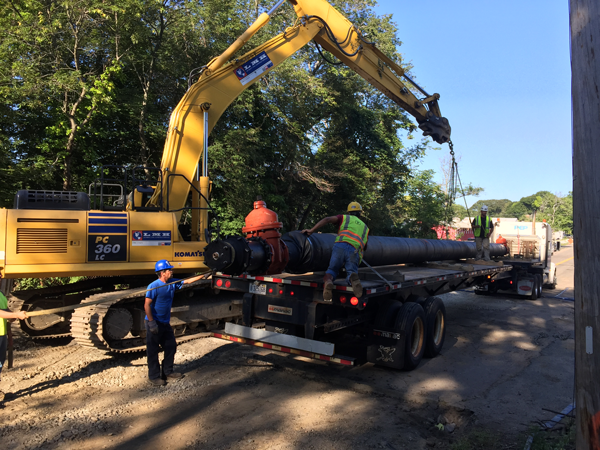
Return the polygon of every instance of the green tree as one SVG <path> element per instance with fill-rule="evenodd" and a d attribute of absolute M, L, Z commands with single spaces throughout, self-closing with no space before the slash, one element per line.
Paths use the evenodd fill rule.
<path fill-rule="evenodd" d="M 401 109 L 347 67 L 331 65 L 321 58 L 313 46 L 307 46 L 240 96 L 226 112 L 212 134 L 210 161 L 227 161 L 227 164 L 214 164 L 210 171 L 215 183 L 214 195 L 220 210 L 240 213 L 237 223 L 248 213 L 256 195 L 261 195 L 270 207 L 278 213 L 286 231 L 302 228 L 326 215 L 343 212 L 350 201 L 360 201 L 365 209 L 368 219 L 390 233 L 394 228 L 388 205 L 392 205 L 400 196 L 410 172 L 410 163 L 423 154 L 425 143 L 406 149 L 398 137 L 398 129 L 414 130 L 415 126 Z M 372 11 L 373 2 L 355 0 L 336 3 L 345 15 L 377 42 L 378 46 L 398 60 L 396 30 L 389 17 L 379 18 Z M 288 10 L 275 18 L 269 26 L 287 26 L 295 21 L 295 14 Z"/>
<path fill-rule="evenodd" d="M 73 171 L 85 150 L 79 144 L 78 139 L 83 133 L 91 132 L 90 123 L 95 114 L 108 112 L 114 100 L 114 82 L 121 73 L 122 65 L 113 45 L 107 43 L 107 24 L 115 14 L 120 14 L 123 10 L 117 4 L 91 0 L 85 3 L 68 0 L 63 2 L 30 0 L 21 2 L 12 2 L 0 19 L 4 34 L 0 47 L 0 54 L 3 59 L 0 74 L 0 94 L 5 104 L 19 115 L 25 114 L 29 121 L 37 116 L 44 119 L 44 135 L 36 134 L 35 150 L 28 146 L 31 163 L 46 167 L 46 179 L 60 180 L 64 190 L 72 189 L 74 177 L 79 175 Z"/>
<path fill-rule="evenodd" d="M 442 223 L 445 215 L 444 206 L 444 194 L 440 186 L 433 181 L 434 172 L 430 170 L 414 172 L 408 180 L 404 198 L 396 203 L 392 209 L 395 220 L 395 232 L 390 234 L 406 237 L 423 238 L 429 238 L 434 239 L 438 236 L 431 228 Z"/>
<path fill-rule="evenodd" d="M 571 191 L 567 196 L 561 197 L 555 212 L 554 217 L 553 228 L 557 230 L 562 230 L 569 234 L 573 234 L 573 195 Z"/>
<path fill-rule="evenodd" d="M 470 209 L 473 213 L 479 213 L 481 206 L 486 205 L 488 208 L 488 215 L 496 217 L 505 217 L 506 212 L 508 208 L 512 203 L 509 199 L 505 199 L 497 200 L 491 199 L 489 200 L 480 200 L 475 203 Z"/>

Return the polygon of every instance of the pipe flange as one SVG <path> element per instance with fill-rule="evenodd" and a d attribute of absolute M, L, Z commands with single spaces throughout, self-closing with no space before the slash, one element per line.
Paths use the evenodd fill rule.
<path fill-rule="evenodd" d="M 273 253 L 271 245 L 264 239 L 260 237 L 253 237 L 246 239 L 250 242 L 254 242 L 259 243 L 262 247 L 265 253 L 264 264 L 258 268 L 254 270 L 247 272 L 251 275 L 259 275 L 265 273 L 271 265 Z"/>

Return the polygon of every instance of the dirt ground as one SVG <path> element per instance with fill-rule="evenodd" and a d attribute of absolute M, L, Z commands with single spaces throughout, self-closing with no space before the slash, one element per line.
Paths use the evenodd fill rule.
<path fill-rule="evenodd" d="M 474 430 L 484 430 L 497 438 L 493 448 L 521 449 L 532 424 L 549 420 L 573 401 L 574 351 L 573 312 L 573 282 L 572 247 L 565 247 L 553 258 L 558 264 L 559 286 L 534 302 L 511 296 L 475 296 L 470 290 L 443 295 L 447 310 L 447 335 L 442 354 L 425 361 L 413 372 L 400 372 L 369 365 L 347 367 L 319 362 L 211 338 L 195 340 L 178 346 L 175 364 L 185 377 L 160 388 L 148 385 L 145 354 L 114 356 L 83 348 L 67 341 L 31 341 L 16 334 L 15 368 L 4 371 L 0 389 L 7 393 L 4 406 L 0 411 L 0 440 L 3 449 L 182 449 L 396 449 L 455 448 Z M 560 434 L 563 424 L 554 428 Z"/>

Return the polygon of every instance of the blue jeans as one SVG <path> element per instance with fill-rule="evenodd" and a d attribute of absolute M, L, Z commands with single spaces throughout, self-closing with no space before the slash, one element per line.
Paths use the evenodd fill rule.
<path fill-rule="evenodd" d="M 334 279 L 337 277 L 339 270 L 343 267 L 345 267 L 347 274 L 346 280 L 349 285 L 350 283 L 349 278 L 352 273 L 358 273 L 358 266 L 360 262 L 360 258 L 358 250 L 350 244 L 344 242 L 340 242 L 334 244 L 330 261 L 329 266 L 326 273 L 331 275 Z"/>

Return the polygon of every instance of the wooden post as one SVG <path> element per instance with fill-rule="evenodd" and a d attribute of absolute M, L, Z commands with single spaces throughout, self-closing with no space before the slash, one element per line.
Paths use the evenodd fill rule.
<path fill-rule="evenodd" d="M 597 224 L 600 211 L 600 2 L 596 0 L 570 0 L 570 20 L 572 87 L 574 236 L 575 272 L 575 320 L 576 404 L 577 426 L 576 449 L 581 450 L 600 450 L 600 260 L 598 256 L 600 249 L 600 231 Z"/>

